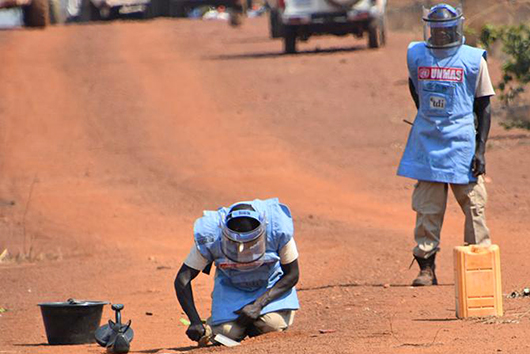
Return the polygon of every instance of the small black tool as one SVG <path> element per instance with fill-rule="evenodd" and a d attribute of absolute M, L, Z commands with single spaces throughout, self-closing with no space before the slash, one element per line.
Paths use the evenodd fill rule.
<path fill-rule="evenodd" d="M 128 353 L 130 348 L 130 343 L 133 339 L 134 335 L 134 331 L 130 326 L 132 321 L 130 320 L 125 324 L 121 324 L 121 315 L 120 311 L 124 308 L 124 304 L 113 304 L 112 308 L 115 312 L 116 322 L 109 320 L 107 324 L 100 327 L 96 330 L 95 335 L 96 342 L 107 349 L 107 352 L 119 354 Z"/>

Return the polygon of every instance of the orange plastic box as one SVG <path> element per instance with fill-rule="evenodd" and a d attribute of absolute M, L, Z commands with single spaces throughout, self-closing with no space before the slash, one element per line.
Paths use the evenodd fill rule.
<path fill-rule="evenodd" d="M 488 247 L 472 245 L 468 246 L 455 246 L 454 253 L 455 283 L 456 301 L 456 316 L 459 318 L 492 316 L 503 316 L 503 310 L 500 263 L 500 254 L 498 245 L 492 245 Z"/>

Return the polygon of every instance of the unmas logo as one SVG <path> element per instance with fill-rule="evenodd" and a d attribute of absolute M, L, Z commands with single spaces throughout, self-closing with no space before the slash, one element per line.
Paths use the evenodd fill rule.
<path fill-rule="evenodd" d="M 430 77 L 430 68 L 428 67 L 420 67 L 418 73 L 419 79 L 423 79 L 423 80 L 431 78 Z"/>

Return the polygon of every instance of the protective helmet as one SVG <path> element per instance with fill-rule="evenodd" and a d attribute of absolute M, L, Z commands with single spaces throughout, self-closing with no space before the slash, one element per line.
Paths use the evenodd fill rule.
<path fill-rule="evenodd" d="M 434 49 L 444 49 L 456 47 L 463 44 L 463 16 L 460 8 L 456 9 L 450 5 L 444 4 L 439 4 L 427 9 L 424 8 L 423 23 L 424 21 L 424 39 L 427 47 Z"/>
<path fill-rule="evenodd" d="M 238 263 L 251 263 L 255 264 L 264 254 L 266 249 L 266 226 L 265 217 L 254 210 L 250 204 L 241 203 L 232 206 L 221 225 L 222 231 L 221 248 L 225 256 L 232 261 Z"/>

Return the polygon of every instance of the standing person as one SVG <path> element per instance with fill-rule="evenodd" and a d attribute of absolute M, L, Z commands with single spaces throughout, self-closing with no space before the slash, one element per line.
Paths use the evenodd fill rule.
<path fill-rule="evenodd" d="M 237 203 L 228 208 L 223 207 L 215 211 L 207 211 L 194 223 L 194 239 L 195 243 L 175 279 L 175 288 L 178 300 L 191 323 L 186 333 L 191 340 L 206 344 L 214 336 L 219 333 L 237 341 L 243 340 L 247 335 L 253 336 L 269 332 L 286 330 L 293 322 L 295 312 L 299 307 L 295 286 L 299 278 L 298 253 L 293 237 L 294 229 L 290 210 L 275 198 L 266 200 L 256 200 Z M 195 306 L 191 283 L 202 270 L 208 272 L 213 262 L 216 268 L 212 297 L 211 316 L 204 325 Z"/>
<path fill-rule="evenodd" d="M 464 239 L 466 244 L 491 245 L 490 236 L 485 220 L 486 190 L 483 176 L 486 170 L 485 151 L 491 121 L 490 98 L 494 93 L 487 67 L 485 50 L 464 45 L 462 30 L 462 11 L 446 4 L 440 4 L 424 11 L 424 42 L 413 42 L 408 46 L 407 59 L 409 75 L 409 89 L 418 111 L 409 135 L 407 144 L 396 174 L 418 180 L 412 196 L 412 208 L 417 214 L 414 236 L 417 244 L 413 251 L 414 256 L 420 267 L 420 273 L 413 282 L 412 286 L 438 285 L 435 270 L 435 255 L 439 251 L 440 235 L 445 212 L 449 185 L 465 216 Z"/>

